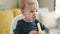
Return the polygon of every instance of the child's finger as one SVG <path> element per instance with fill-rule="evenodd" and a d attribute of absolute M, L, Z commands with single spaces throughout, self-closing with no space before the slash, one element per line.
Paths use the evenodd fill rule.
<path fill-rule="evenodd" d="M 44 31 L 42 31 L 37 34 L 44 34 Z"/>
<path fill-rule="evenodd" d="M 32 31 L 30 32 L 28 33 L 30 34 L 38 34 L 37 31 Z"/>

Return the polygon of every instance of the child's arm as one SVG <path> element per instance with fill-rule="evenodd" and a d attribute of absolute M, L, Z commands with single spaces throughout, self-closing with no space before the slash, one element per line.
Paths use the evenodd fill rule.
<path fill-rule="evenodd" d="M 38 34 L 38 32 L 36 31 L 30 31 L 29 34 Z"/>
<path fill-rule="evenodd" d="M 15 30 L 14 28 L 14 34 L 22 34 L 22 22 L 21 24 L 18 20 L 17 25 Z"/>

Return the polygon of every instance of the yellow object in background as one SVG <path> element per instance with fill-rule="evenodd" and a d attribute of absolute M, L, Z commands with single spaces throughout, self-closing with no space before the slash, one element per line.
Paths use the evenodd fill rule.
<path fill-rule="evenodd" d="M 13 10 L 14 16 L 15 17 L 21 14 L 22 14 L 21 11 L 21 9 L 17 8 L 19 9 L 15 9 Z"/>
<path fill-rule="evenodd" d="M 55 34 L 53 32 L 50 34 Z"/>
<path fill-rule="evenodd" d="M 14 17 L 13 12 L 12 10 L 8 11 L 9 10 L 5 11 L 1 11 L 0 14 L 0 34 L 9 34 L 10 33 L 10 29 L 11 21 L 12 21 Z"/>
<path fill-rule="evenodd" d="M 15 17 L 21 14 L 21 9 L 12 9 L 14 10 L 10 10 L 0 11 L 0 34 L 10 34 L 10 30 L 11 22 Z"/>
<path fill-rule="evenodd" d="M 41 32 L 41 28 L 40 23 L 37 23 L 38 31 L 39 32 Z"/>

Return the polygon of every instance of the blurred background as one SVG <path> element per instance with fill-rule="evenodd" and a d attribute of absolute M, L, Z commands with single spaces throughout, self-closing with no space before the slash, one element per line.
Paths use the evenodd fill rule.
<path fill-rule="evenodd" d="M 38 8 L 39 14 L 39 20 L 41 20 L 46 27 L 49 28 L 50 32 L 50 33 L 59 34 L 60 32 L 60 0 L 37 0 L 39 4 L 39 10 Z M 21 0 L 0 0 L 0 34 L 10 34 L 10 31 L 11 27 L 10 27 L 12 22 L 15 17 L 21 14 L 20 3 Z M 22 2 L 22 4 L 23 4 L 23 3 Z"/>

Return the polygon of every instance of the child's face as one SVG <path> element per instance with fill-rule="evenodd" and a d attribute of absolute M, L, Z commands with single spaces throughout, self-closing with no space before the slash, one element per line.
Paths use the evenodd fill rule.
<path fill-rule="evenodd" d="M 35 20 L 37 16 L 38 13 L 37 8 L 37 7 L 33 5 L 28 5 L 30 6 L 25 7 L 23 13 L 23 14 L 27 20 Z"/>

